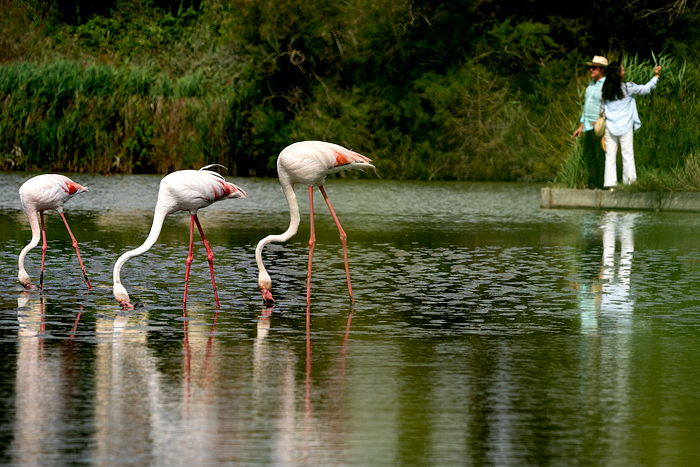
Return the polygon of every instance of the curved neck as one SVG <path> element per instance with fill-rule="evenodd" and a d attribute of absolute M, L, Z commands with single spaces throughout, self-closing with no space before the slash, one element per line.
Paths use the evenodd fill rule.
<path fill-rule="evenodd" d="M 26 273 L 24 266 L 24 259 L 29 251 L 37 246 L 41 237 L 41 231 L 37 215 L 37 211 L 33 209 L 24 210 L 29 221 L 32 234 L 32 238 L 29 244 L 26 245 L 22 250 L 19 256 L 18 263 L 20 274 Z"/>
<path fill-rule="evenodd" d="M 290 224 L 288 228 L 284 233 L 277 235 L 270 235 L 262 239 L 258 244 L 256 248 L 256 260 L 258 268 L 260 272 L 266 272 L 262 259 L 262 250 L 269 242 L 285 242 L 297 233 L 300 222 L 300 216 L 297 198 L 292 184 L 285 180 L 281 180 L 282 188 L 288 204 L 290 215 Z"/>
<path fill-rule="evenodd" d="M 128 251 L 120 256 L 114 266 L 113 279 L 114 284 L 121 284 L 120 275 L 120 271 L 123 264 L 131 258 L 142 254 L 149 250 L 156 242 L 162 229 L 163 223 L 165 218 L 169 213 L 166 209 L 156 206 L 153 222 L 150 232 L 147 238 L 141 246 L 133 250 Z"/>

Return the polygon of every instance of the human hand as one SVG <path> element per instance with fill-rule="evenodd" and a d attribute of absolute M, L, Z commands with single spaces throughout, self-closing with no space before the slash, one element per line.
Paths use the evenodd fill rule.
<path fill-rule="evenodd" d="M 654 73 L 657 78 L 660 77 L 661 66 L 656 66 L 654 69 Z"/>
<path fill-rule="evenodd" d="M 574 131 L 573 136 L 575 138 L 577 138 L 581 136 L 583 129 L 583 123 L 581 123 L 579 127 Z"/>

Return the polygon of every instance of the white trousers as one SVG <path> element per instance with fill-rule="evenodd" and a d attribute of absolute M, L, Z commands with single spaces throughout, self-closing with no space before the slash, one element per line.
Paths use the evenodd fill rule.
<path fill-rule="evenodd" d="M 617 183 L 617 155 L 618 147 L 621 147 L 623 167 L 623 184 L 630 184 L 636 180 L 636 170 L 634 157 L 633 138 L 634 129 L 623 135 L 619 136 L 612 135 L 606 127 L 605 136 L 606 151 L 605 158 L 604 187 L 614 187 Z"/>

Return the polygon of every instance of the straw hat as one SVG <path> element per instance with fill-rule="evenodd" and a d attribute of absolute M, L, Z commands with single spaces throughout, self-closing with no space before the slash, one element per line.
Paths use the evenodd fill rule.
<path fill-rule="evenodd" d="M 608 66 L 608 61 L 605 57 L 599 56 L 594 56 L 591 62 L 587 62 L 588 67 L 589 66 L 597 66 L 605 68 Z"/>

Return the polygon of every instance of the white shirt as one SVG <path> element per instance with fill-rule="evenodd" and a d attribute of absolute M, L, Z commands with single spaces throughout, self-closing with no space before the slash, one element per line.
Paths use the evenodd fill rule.
<path fill-rule="evenodd" d="M 645 85 L 638 85 L 632 82 L 622 83 L 623 98 L 613 101 L 603 100 L 606 120 L 606 126 L 612 135 L 619 136 L 626 134 L 633 129 L 636 131 L 641 127 L 641 122 L 639 118 L 635 99 L 634 95 L 643 95 L 648 94 L 655 89 L 659 78 L 655 76 Z"/>

